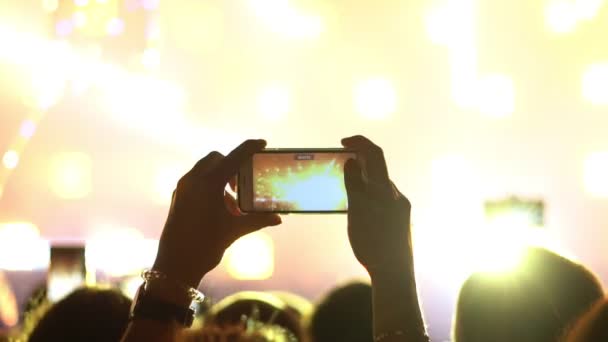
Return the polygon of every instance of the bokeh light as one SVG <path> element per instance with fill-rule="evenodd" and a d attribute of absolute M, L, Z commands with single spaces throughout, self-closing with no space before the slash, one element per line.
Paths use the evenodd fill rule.
<path fill-rule="evenodd" d="M 238 280 L 262 280 L 270 278 L 273 274 L 274 270 L 274 244 L 272 238 L 264 232 L 254 232 L 243 237 L 232 244 L 225 253 L 226 259 L 226 268 L 229 275 Z"/>
<path fill-rule="evenodd" d="M 484 76 L 479 80 L 477 98 L 477 105 L 480 113 L 492 117 L 504 117 L 513 113 L 515 109 L 515 92 L 513 82 L 509 77 L 502 75 L 495 74 Z"/>
<path fill-rule="evenodd" d="M 154 202 L 160 205 L 169 205 L 171 202 L 173 192 L 175 189 L 180 178 L 184 175 L 187 170 L 177 165 L 167 165 L 159 168 L 155 173 L 153 182 L 154 184 L 152 188 L 153 192 L 152 194 Z"/>
<path fill-rule="evenodd" d="M 371 78 L 359 82 L 355 85 L 354 96 L 355 108 L 359 114 L 365 118 L 374 120 L 387 118 L 397 110 L 397 94 L 394 85 L 390 80 L 383 78 Z"/>
<path fill-rule="evenodd" d="M 18 152 L 14 150 L 7 150 L 3 156 L 2 160 L 4 167 L 8 169 L 12 169 L 16 168 L 19 162 L 20 157 Z"/>
<path fill-rule="evenodd" d="M 266 119 L 270 121 L 275 121 L 283 119 L 289 113 L 291 105 L 291 98 L 289 90 L 284 86 L 275 84 L 264 87 L 259 93 L 257 97 L 257 104 L 258 112 Z"/>
<path fill-rule="evenodd" d="M 603 198 L 608 198 L 608 152 L 598 152 L 590 155 L 586 160 L 584 166 L 584 183 L 586 192 L 594 197 Z"/>
<path fill-rule="evenodd" d="M 591 20 L 595 18 L 604 4 L 606 0 L 574 0 L 574 5 L 576 13 L 578 18 L 582 20 Z"/>
<path fill-rule="evenodd" d="M 48 242 L 40 238 L 40 231 L 34 224 L 27 222 L 11 222 L 7 223 L 0 223 L 0 269 L 16 271 L 27 271 L 44 269 L 48 266 L 50 258 L 50 251 Z"/>
<path fill-rule="evenodd" d="M 138 230 L 134 228 L 126 226 L 111 224 L 96 224 L 93 228 L 94 233 L 86 242 L 85 256 L 87 271 L 100 271 L 112 277 L 118 277 L 137 274 L 143 269 L 151 267 L 155 259 L 159 241 L 155 240 L 145 239 L 142 233 Z"/>
<path fill-rule="evenodd" d="M 545 20 L 548 27 L 552 32 L 560 34 L 570 33 L 574 31 L 578 22 L 578 17 L 574 3 L 570 0 L 552 0 L 547 6 L 545 10 Z"/>
<path fill-rule="evenodd" d="M 141 62 L 145 69 L 156 69 L 160 66 L 161 60 L 160 51 L 156 48 L 151 47 L 144 50 L 145 51 L 142 53 Z"/>
<path fill-rule="evenodd" d="M 76 28 L 82 28 L 86 25 L 88 21 L 88 17 L 86 13 L 81 11 L 75 11 L 73 15 L 72 20 Z"/>
<path fill-rule="evenodd" d="M 597 105 L 608 105 L 608 62 L 607 62 L 590 65 L 585 71 L 582 80 L 582 93 L 584 98 L 592 104 Z"/>
<path fill-rule="evenodd" d="M 115 36 L 122 34 L 124 30 L 125 26 L 124 22 L 122 19 L 114 17 L 109 20 L 108 21 L 106 25 L 106 32 L 108 35 Z"/>
<path fill-rule="evenodd" d="M 45 11 L 49 12 L 53 12 L 57 10 L 59 5 L 59 0 L 42 0 L 42 6 Z"/>
<path fill-rule="evenodd" d="M 33 136 L 36 130 L 36 123 L 33 121 L 28 119 L 23 121 L 20 127 L 20 136 L 24 138 L 29 139 Z"/>
<path fill-rule="evenodd" d="M 50 186 L 52 190 L 59 198 L 66 199 L 77 199 L 85 197 L 91 192 L 92 186 L 92 160 L 88 155 L 78 152 L 69 152 L 56 155 L 52 160 L 50 172 Z"/>
<path fill-rule="evenodd" d="M 288 0 L 249 0 L 250 6 L 254 13 L 268 29 L 287 38 L 300 39 L 306 39 L 317 38 L 325 29 L 325 25 L 322 18 L 315 14 L 307 13 L 297 8 Z"/>

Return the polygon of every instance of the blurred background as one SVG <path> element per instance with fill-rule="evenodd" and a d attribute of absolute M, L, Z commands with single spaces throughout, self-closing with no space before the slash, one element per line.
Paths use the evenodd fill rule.
<path fill-rule="evenodd" d="M 114 282 L 131 294 L 139 283 L 138 272 L 151 264 L 176 180 L 209 151 L 228 152 L 245 138 L 264 137 L 271 147 L 339 147 L 341 137 L 362 133 L 384 148 L 392 179 L 412 203 L 418 287 L 432 339 L 448 339 L 453 306 L 462 280 L 474 269 L 497 269 L 513 264 L 522 245 L 530 243 L 546 246 L 584 263 L 604 281 L 608 281 L 608 95 L 608 1 L 598 0 L 374 0 L 0 0 L 0 280 L 1 320 L 4 326 L 16 325 L 19 311 L 34 290 L 46 282 L 51 246 L 84 246 L 88 282 Z M 285 216 L 283 225 L 240 239 L 227 253 L 221 265 L 200 286 L 207 295 L 217 299 L 242 289 L 285 289 L 315 300 L 337 283 L 367 276 L 350 251 L 345 228 L 345 216 L 339 215 Z M 59 290 L 78 280 L 65 279 L 57 280 Z"/>

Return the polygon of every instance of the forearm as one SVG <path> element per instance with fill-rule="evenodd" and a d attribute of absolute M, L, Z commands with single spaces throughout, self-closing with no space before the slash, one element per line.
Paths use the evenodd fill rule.
<path fill-rule="evenodd" d="M 371 274 L 373 292 L 373 314 L 374 336 L 382 342 L 411 342 L 428 341 L 418 299 L 413 268 L 411 265 L 403 265 Z"/>

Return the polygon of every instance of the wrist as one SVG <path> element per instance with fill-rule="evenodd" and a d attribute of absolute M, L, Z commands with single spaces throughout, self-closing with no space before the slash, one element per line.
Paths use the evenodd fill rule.
<path fill-rule="evenodd" d="M 209 271 L 203 270 L 199 270 L 190 263 L 180 262 L 172 262 L 159 255 L 154 262 L 152 269 L 159 271 L 166 275 L 167 278 L 188 287 L 197 288 L 202 278 Z"/>

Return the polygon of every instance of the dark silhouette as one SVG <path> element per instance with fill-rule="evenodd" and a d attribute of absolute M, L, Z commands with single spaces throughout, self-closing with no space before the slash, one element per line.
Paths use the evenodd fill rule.
<path fill-rule="evenodd" d="M 564 339 L 564 342 L 576 342 L 599 341 L 608 341 L 608 300 L 603 299 L 597 303 L 574 324 Z"/>
<path fill-rule="evenodd" d="M 128 323 L 129 312 L 131 300 L 117 290 L 93 288 L 79 288 L 50 307 L 37 324 L 28 339 L 29 342 L 58 341 L 66 342 L 87 341 L 109 342 L 119 341 Z"/>
<path fill-rule="evenodd" d="M 290 311 L 286 303 L 278 297 L 269 293 L 249 291 L 244 291 L 232 295 L 225 298 L 212 307 L 209 315 L 206 320 L 206 324 L 209 323 L 222 327 L 228 327 L 242 325 L 244 318 L 253 320 L 255 322 L 278 327 L 286 330 L 287 334 L 291 334 L 299 340 L 302 340 L 303 336 L 299 318 Z"/>
<path fill-rule="evenodd" d="M 567 327 L 603 295 L 601 286 L 593 274 L 584 267 L 545 249 L 531 248 L 526 254 L 521 266 L 514 271 L 502 274 L 478 273 L 471 276 L 462 287 L 458 301 L 454 326 L 454 342 L 516 341 L 527 342 L 557 341 Z"/>
<path fill-rule="evenodd" d="M 360 282 L 355 282 L 333 289 L 318 305 L 310 321 L 309 332 L 312 342 L 348 341 L 355 342 L 373 342 L 372 302 L 372 289 L 370 285 Z"/>

